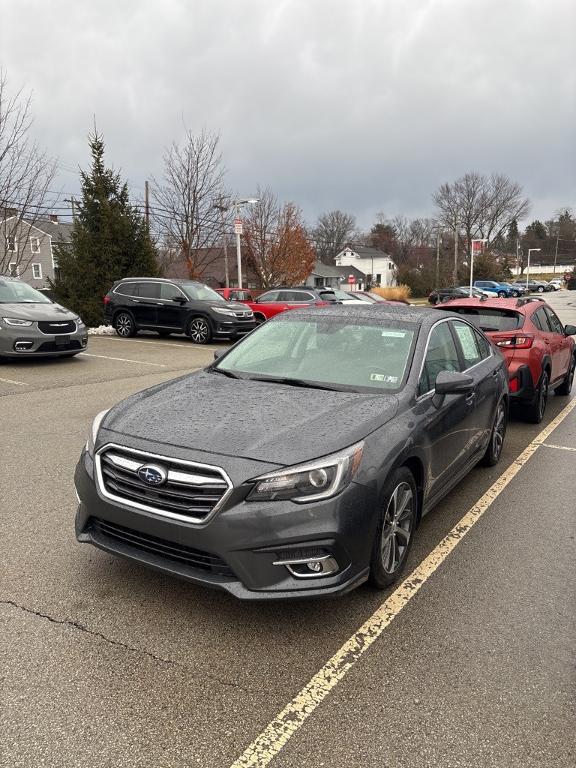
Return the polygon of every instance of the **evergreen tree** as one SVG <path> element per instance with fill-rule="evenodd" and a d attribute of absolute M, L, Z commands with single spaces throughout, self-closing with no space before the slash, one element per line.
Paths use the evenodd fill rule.
<path fill-rule="evenodd" d="M 93 161 L 90 172 L 81 171 L 82 187 L 82 199 L 78 205 L 70 245 L 57 247 L 58 265 L 58 275 L 53 285 L 59 300 L 71 309 L 79 313 L 89 327 L 102 324 L 102 299 L 116 280 L 129 276 L 154 276 L 159 273 L 155 250 L 144 219 L 136 207 L 130 204 L 127 184 L 120 179 L 120 175 L 104 166 L 104 143 L 101 135 L 95 132 L 88 137 Z"/>

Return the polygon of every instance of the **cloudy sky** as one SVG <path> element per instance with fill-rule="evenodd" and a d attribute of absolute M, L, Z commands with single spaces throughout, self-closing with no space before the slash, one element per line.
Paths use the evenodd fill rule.
<path fill-rule="evenodd" d="M 354 213 L 362 227 L 370 227 L 375 214 L 433 215 L 431 194 L 438 185 L 471 170 L 504 172 L 522 185 L 533 203 L 531 218 L 547 218 L 560 206 L 576 207 L 576 3 L 572 0 L 265 0 L 105 0 L 90 3 L 74 0 L 0 0 L 0 62 L 12 87 L 32 90 L 36 136 L 60 160 L 59 188 L 70 194 L 78 190 L 76 167 L 88 164 L 86 136 L 95 118 L 107 144 L 107 160 L 128 179 L 134 196 L 141 196 L 144 179 L 161 175 L 163 149 L 173 140 L 182 139 L 183 126 L 220 132 L 229 188 L 243 195 L 251 195 L 258 184 L 271 186 L 281 199 L 298 202 L 311 223 L 320 212 L 338 208 Z"/>

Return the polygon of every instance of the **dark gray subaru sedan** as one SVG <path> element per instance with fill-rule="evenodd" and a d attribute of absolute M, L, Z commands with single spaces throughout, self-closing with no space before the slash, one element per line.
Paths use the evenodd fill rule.
<path fill-rule="evenodd" d="M 290 311 L 265 324 L 224 353 L 206 369 L 138 393 L 97 416 L 74 475 L 80 502 L 76 519 L 77 540 L 200 584 L 220 588 L 246 599 L 331 595 L 345 592 L 367 580 L 384 589 L 401 575 L 420 519 L 480 461 L 493 466 L 500 458 L 507 424 L 508 380 L 504 359 L 483 334 L 459 316 L 440 316 L 434 309 L 368 305 L 364 308 L 340 307 Z"/>

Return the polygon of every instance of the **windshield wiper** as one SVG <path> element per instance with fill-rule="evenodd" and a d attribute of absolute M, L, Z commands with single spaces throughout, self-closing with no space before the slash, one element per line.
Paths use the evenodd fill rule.
<path fill-rule="evenodd" d="M 235 379 L 243 379 L 245 378 L 229 370 L 213 367 L 210 372 L 216 373 Z"/>
<path fill-rule="evenodd" d="M 294 378 L 284 377 L 254 376 L 249 376 L 248 380 L 283 384 L 296 387 L 319 389 L 333 391 L 348 391 L 350 390 L 338 386 L 317 382 Z"/>

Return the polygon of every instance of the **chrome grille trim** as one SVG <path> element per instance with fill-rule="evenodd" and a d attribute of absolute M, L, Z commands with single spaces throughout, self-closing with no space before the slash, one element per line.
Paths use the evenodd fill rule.
<path fill-rule="evenodd" d="M 224 470 L 220 467 L 165 456 L 135 449 L 112 443 L 107 443 L 98 449 L 95 455 L 95 467 L 98 492 L 105 499 L 162 517 L 199 525 L 206 525 L 223 505 L 233 490 L 233 484 Z M 155 488 L 145 486 L 137 479 L 136 472 L 139 467 L 152 461 L 159 461 L 182 469 L 168 469 L 168 481 L 170 487 L 163 486 Z M 152 492 L 167 499 L 164 503 L 173 509 L 142 503 L 140 490 Z M 182 493 L 186 489 L 198 488 L 198 495 Z M 185 514 L 176 510 L 187 506 L 189 511 Z M 116 472 L 128 474 L 117 479 Z M 134 460 L 119 453 L 133 455 Z M 206 512 L 206 504 L 214 505 Z M 129 475 L 134 474 L 133 480 Z M 211 477 L 208 472 L 214 473 Z M 125 486 L 122 490 L 119 485 Z"/>
<path fill-rule="evenodd" d="M 37 321 L 38 330 L 44 335 L 50 336 L 61 335 L 72 335 L 76 333 L 78 329 L 77 323 L 71 320 L 67 321 L 53 320 L 55 321 Z M 56 328 L 48 328 L 48 326 L 52 326 L 56 324 Z M 68 329 L 66 330 L 61 330 L 65 325 Z"/>

